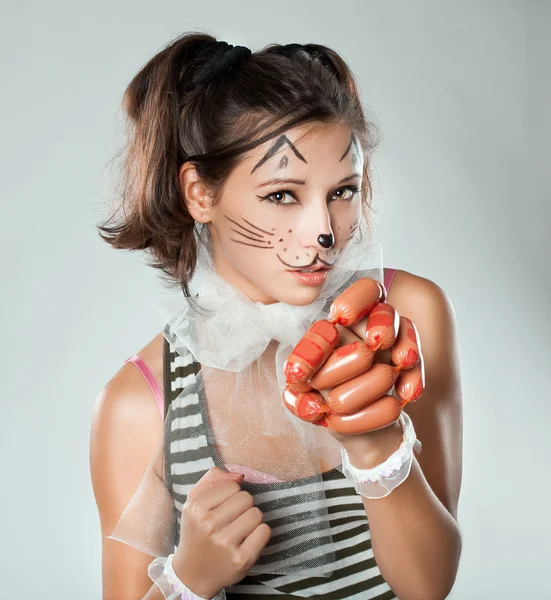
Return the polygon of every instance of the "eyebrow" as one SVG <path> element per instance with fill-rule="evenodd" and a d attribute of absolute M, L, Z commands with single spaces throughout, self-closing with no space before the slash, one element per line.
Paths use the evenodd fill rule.
<path fill-rule="evenodd" d="M 258 187 L 264 187 L 275 184 L 290 183 L 299 185 L 303 185 L 307 182 L 305 180 L 286 178 L 274 178 L 269 180 L 258 185 Z M 355 178 L 361 178 L 361 175 L 357 173 L 353 173 L 343 178 L 336 183 L 341 184 Z"/>

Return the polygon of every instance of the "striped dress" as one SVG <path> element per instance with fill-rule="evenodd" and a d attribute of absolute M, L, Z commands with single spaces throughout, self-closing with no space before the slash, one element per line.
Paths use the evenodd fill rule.
<path fill-rule="evenodd" d="M 239 582 L 225 589 L 228 600 L 255 596 L 266 600 L 305 597 L 315 600 L 337 600 L 341 599 L 360 600 L 388 600 L 397 598 L 379 570 L 372 550 L 368 520 L 361 498 L 340 471 L 333 469 L 322 474 L 327 504 L 330 528 L 335 547 L 335 561 L 332 565 L 333 574 L 328 578 L 295 573 L 291 575 L 265 574 L 246 576 Z M 196 375 L 200 366 L 190 353 L 183 356 L 164 338 L 164 391 L 165 412 L 169 414 L 171 426 L 166 428 L 168 438 L 165 445 L 165 481 L 172 495 L 178 517 L 177 528 L 179 532 L 181 511 L 189 491 L 208 470 L 214 466 L 225 468 L 219 457 L 207 443 L 208 418 L 202 397 L 196 386 Z M 276 499 L 280 499 L 283 494 L 288 497 L 289 514 L 296 515 L 301 503 L 301 490 L 311 478 L 306 477 L 292 482 L 262 483 L 242 482 L 241 488 L 255 495 L 263 493 L 256 505 L 264 514 L 272 532 L 269 544 L 275 543 L 285 545 L 285 540 L 297 534 L 296 527 L 292 528 L 293 518 L 283 516 L 270 520 L 269 513 Z M 306 563 L 298 549 L 293 561 Z M 270 555 L 270 560 L 277 560 L 277 552 Z M 317 535 L 310 527 L 306 535 Z"/>

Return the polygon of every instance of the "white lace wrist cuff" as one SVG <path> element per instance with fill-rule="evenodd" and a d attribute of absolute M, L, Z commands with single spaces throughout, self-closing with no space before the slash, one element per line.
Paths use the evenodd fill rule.
<path fill-rule="evenodd" d="M 225 590 L 221 590 L 218 594 L 210 599 L 207 599 L 192 592 L 177 576 L 173 569 L 172 564 L 173 553 L 166 557 L 159 557 L 152 561 L 148 568 L 148 573 L 150 577 L 159 588 L 166 600 L 226 600 Z"/>
<path fill-rule="evenodd" d="M 413 424 L 409 415 L 402 410 L 399 420 L 403 430 L 403 440 L 399 448 L 382 463 L 370 469 L 360 469 L 351 464 L 346 450 L 341 445 L 341 456 L 343 473 L 351 482 L 358 493 L 366 498 L 375 499 L 382 498 L 390 494 L 392 490 L 404 481 L 410 472 L 414 448 L 417 453 L 421 452 L 422 443 L 417 440 Z"/>

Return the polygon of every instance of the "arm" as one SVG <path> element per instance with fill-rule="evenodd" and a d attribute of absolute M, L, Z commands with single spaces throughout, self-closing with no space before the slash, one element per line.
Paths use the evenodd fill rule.
<path fill-rule="evenodd" d="M 388 300 L 401 315 L 409 317 L 417 326 L 425 365 L 426 385 L 424 394 L 417 402 L 406 405 L 404 409 L 412 419 L 417 435 L 423 446 L 420 455 L 414 455 L 410 476 L 387 497 L 380 499 L 362 499 L 368 517 L 374 553 L 382 574 L 397 595 L 404 600 L 442 600 L 447 597 L 455 582 L 461 550 L 461 536 L 457 521 L 457 511 L 462 469 L 462 402 L 459 369 L 459 359 L 453 306 L 440 287 L 429 280 L 402 271 L 397 273 L 393 285 L 393 297 Z M 402 429 L 394 424 L 368 436 L 363 451 L 350 455 L 351 463 L 360 468 L 371 468 L 383 461 L 398 447 L 401 441 Z"/>
<path fill-rule="evenodd" d="M 163 425 L 150 390 L 142 376 L 133 365 L 124 365 L 98 396 L 93 415 L 90 442 L 90 463 L 92 483 L 99 514 L 102 536 L 102 568 L 103 600 L 164 600 L 163 595 L 147 574 L 147 568 L 154 558 L 126 544 L 104 537 L 110 534 L 141 481 L 151 457 L 163 434 Z"/>

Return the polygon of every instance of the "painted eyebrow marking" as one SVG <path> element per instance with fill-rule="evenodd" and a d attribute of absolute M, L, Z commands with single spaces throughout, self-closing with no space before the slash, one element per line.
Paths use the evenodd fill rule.
<path fill-rule="evenodd" d="M 351 135 L 350 141 L 346 150 L 342 156 L 339 161 L 340 162 L 346 157 L 353 143 L 357 150 L 358 148 L 358 143 L 353 133 Z"/>
<path fill-rule="evenodd" d="M 278 151 L 280 147 L 286 144 L 291 148 L 297 157 L 305 163 L 308 164 L 306 160 L 285 134 L 282 134 L 276 141 L 261 160 L 255 165 L 251 172 L 251 175 L 259 167 Z"/>
<path fill-rule="evenodd" d="M 282 156 L 282 157 L 278 166 L 278 170 L 285 168 L 288 166 L 288 158 L 286 155 Z"/>

